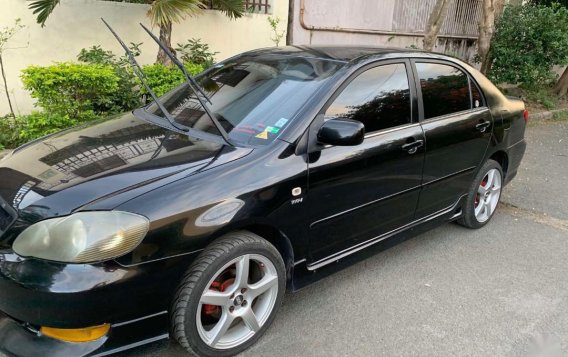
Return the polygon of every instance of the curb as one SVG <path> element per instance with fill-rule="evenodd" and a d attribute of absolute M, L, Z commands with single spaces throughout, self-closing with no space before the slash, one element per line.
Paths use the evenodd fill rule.
<path fill-rule="evenodd" d="M 10 150 L 0 150 L 0 160 L 10 152 Z"/>
<path fill-rule="evenodd" d="M 556 109 L 556 110 L 540 112 L 532 114 L 529 115 L 529 121 L 532 120 L 545 120 L 552 119 L 554 115 L 554 114 L 566 111 L 568 111 L 568 108 L 563 108 L 561 109 Z"/>

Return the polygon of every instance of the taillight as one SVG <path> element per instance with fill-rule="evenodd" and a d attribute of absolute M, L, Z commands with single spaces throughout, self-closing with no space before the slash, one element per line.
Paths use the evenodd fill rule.
<path fill-rule="evenodd" d="M 525 109 L 523 113 L 523 118 L 524 116 L 525 123 L 527 123 L 529 119 L 529 114 L 528 110 Z"/>

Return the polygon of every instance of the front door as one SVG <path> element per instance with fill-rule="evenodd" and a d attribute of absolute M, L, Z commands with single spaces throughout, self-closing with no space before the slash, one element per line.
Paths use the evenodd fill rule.
<path fill-rule="evenodd" d="M 354 75 L 324 109 L 325 118 L 341 117 L 360 121 L 365 125 L 366 135 L 364 142 L 357 146 L 340 147 L 328 146 L 312 155 L 309 164 L 309 187 L 308 196 L 309 207 L 311 267 L 317 266 L 355 250 L 362 245 L 412 221 L 419 196 L 424 156 L 424 138 L 421 126 L 413 120 L 415 87 L 409 79 L 410 62 L 401 61 L 367 67 Z"/>
<path fill-rule="evenodd" d="M 476 83 L 461 69 L 447 62 L 415 60 L 415 64 L 423 106 L 422 126 L 424 130 L 426 141 L 426 154 L 424 166 L 423 186 L 415 218 L 419 219 L 452 207 L 460 197 L 468 192 L 477 168 L 481 163 L 489 144 L 493 126 L 492 116 Z"/>

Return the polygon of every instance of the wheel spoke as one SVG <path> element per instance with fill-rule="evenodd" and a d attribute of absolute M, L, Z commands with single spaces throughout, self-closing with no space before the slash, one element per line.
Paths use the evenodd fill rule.
<path fill-rule="evenodd" d="M 224 311 L 223 311 L 222 315 L 220 319 L 213 329 L 208 333 L 210 337 L 208 344 L 214 348 L 219 341 L 226 333 L 234 319 L 231 315 Z"/>
<path fill-rule="evenodd" d="M 224 306 L 227 304 L 231 294 L 212 290 L 207 290 L 201 297 L 200 302 L 204 304 L 220 306 Z"/>
<path fill-rule="evenodd" d="M 477 191 L 480 197 L 483 198 L 488 189 L 487 187 L 489 186 L 485 185 L 487 186 L 483 186 L 480 184 L 478 188 L 478 191 Z"/>
<path fill-rule="evenodd" d="M 490 170 L 487 175 L 488 178 L 486 183 L 485 186 L 486 188 L 490 188 L 493 185 L 495 177 L 495 170 Z"/>
<path fill-rule="evenodd" d="M 266 276 L 261 279 L 261 280 L 254 284 L 249 285 L 249 294 L 254 298 L 255 298 L 261 295 L 273 287 L 277 285 L 278 281 L 278 277 L 274 275 L 266 275 Z"/>
<path fill-rule="evenodd" d="M 246 310 L 241 317 L 246 326 L 251 330 L 251 331 L 256 332 L 260 329 L 260 326 L 256 316 L 253 311 L 252 308 L 247 308 Z"/>
<path fill-rule="evenodd" d="M 489 199 L 484 205 L 485 209 L 484 208 L 485 213 L 485 217 L 487 217 L 488 218 L 491 214 L 492 213 L 491 202 Z"/>
<path fill-rule="evenodd" d="M 240 259 L 236 264 L 236 275 L 234 285 L 238 288 L 246 288 L 248 285 L 249 272 L 250 260 L 250 255 L 243 255 Z"/>
<path fill-rule="evenodd" d="M 480 198 L 480 201 L 474 211 L 476 217 L 481 218 L 479 217 L 483 209 L 484 205 L 482 200 Z"/>

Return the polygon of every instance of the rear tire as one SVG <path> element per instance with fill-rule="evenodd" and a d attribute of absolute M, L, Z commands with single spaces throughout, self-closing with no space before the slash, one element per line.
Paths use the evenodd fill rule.
<path fill-rule="evenodd" d="M 191 353 L 200 356 L 232 356 L 241 352 L 248 348 L 258 340 L 271 324 L 280 306 L 284 295 L 286 282 L 286 271 L 284 263 L 277 249 L 267 241 L 257 235 L 247 231 L 239 231 L 227 235 L 205 249 L 187 271 L 179 286 L 171 311 L 171 336 Z"/>
<path fill-rule="evenodd" d="M 464 207 L 464 216 L 456 222 L 465 227 L 473 229 L 481 228 L 489 222 L 495 213 L 501 195 L 503 179 L 503 172 L 501 166 L 496 161 L 489 159 L 482 167 L 474 179 L 470 188 Z"/>

